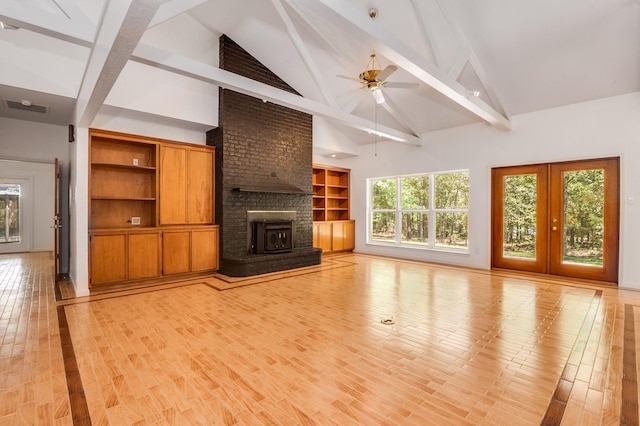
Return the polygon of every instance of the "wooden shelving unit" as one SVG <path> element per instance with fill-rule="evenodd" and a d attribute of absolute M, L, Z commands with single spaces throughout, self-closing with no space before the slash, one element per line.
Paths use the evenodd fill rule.
<path fill-rule="evenodd" d="M 318 165 L 314 165 L 312 174 L 313 194 L 314 247 L 322 248 L 325 252 L 353 250 L 355 243 L 355 222 L 350 219 L 350 169 L 345 169 Z"/>
<path fill-rule="evenodd" d="M 175 275 L 212 272 L 218 269 L 218 226 L 214 224 L 213 178 L 214 174 L 214 147 L 185 144 L 133 135 L 90 129 L 89 229 L 90 253 L 90 287 L 146 280 L 156 280 Z M 175 157 L 182 161 L 171 161 L 166 153 L 176 153 Z"/>
<path fill-rule="evenodd" d="M 349 205 L 349 169 L 328 168 L 323 166 L 314 166 L 313 169 L 313 221 L 326 221 L 349 220 L 350 216 Z"/>
<path fill-rule="evenodd" d="M 130 140 L 114 139 L 109 135 L 97 132 L 92 134 L 91 140 L 90 187 L 90 229 L 118 228 L 132 226 L 131 221 L 133 217 L 141 218 L 138 227 L 156 227 L 156 197 L 158 188 L 156 161 L 158 157 L 158 143 Z"/>

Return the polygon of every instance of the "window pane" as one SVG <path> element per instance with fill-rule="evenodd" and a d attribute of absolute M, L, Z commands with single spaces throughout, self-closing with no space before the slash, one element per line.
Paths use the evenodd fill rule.
<path fill-rule="evenodd" d="M 437 209 L 464 209 L 468 208 L 469 192 L 469 178 L 467 172 L 459 172 L 455 173 L 439 174 L 435 176 L 435 203 Z"/>
<path fill-rule="evenodd" d="M 421 213 L 413 212 L 411 213 L 402 213 L 402 231 L 401 242 L 405 243 L 420 244 L 428 244 L 428 213 Z"/>
<path fill-rule="evenodd" d="M 373 200 L 372 209 L 396 209 L 396 179 L 379 179 L 372 182 L 372 202 Z"/>
<path fill-rule="evenodd" d="M 435 220 L 436 224 L 435 245 L 439 247 L 455 248 L 460 249 L 468 247 L 467 219 L 468 215 L 467 213 L 436 213 Z"/>
<path fill-rule="evenodd" d="M 395 242 L 395 212 L 374 212 L 372 215 L 372 240 L 382 242 Z"/>
<path fill-rule="evenodd" d="M 401 179 L 401 209 L 429 209 L 429 176 L 416 176 L 414 177 L 406 177 Z"/>
<path fill-rule="evenodd" d="M 0 243 L 10 243 L 21 242 L 20 211 L 19 212 L 20 184 L 0 184 Z"/>
<path fill-rule="evenodd" d="M 537 174 L 504 176 L 503 239 L 503 256 L 530 259 L 536 259 L 537 187 Z"/>
<path fill-rule="evenodd" d="M 604 170 L 599 168 L 594 170 L 583 170 L 564 173 L 564 233 L 563 262 L 596 265 L 603 266 L 604 197 Z"/>

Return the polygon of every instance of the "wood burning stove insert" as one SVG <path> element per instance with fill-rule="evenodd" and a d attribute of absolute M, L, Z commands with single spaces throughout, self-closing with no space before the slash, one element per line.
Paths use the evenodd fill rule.
<path fill-rule="evenodd" d="M 253 230 L 252 246 L 253 252 L 257 254 L 284 253 L 293 251 L 293 221 L 277 220 L 262 220 L 253 222 Z"/>

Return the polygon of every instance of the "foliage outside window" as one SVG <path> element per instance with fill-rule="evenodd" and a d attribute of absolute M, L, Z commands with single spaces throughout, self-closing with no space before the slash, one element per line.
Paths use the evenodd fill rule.
<path fill-rule="evenodd" d="M 21 242 L 20 225 L 19 221 L 20 217 L 19 204 L 20 194 L 20 186 L 13 184 L 0 184 L 0 243 Z"/>
<path fill-rule="evenodd" d="M 469 189 L 468 171 L 447 173 L 438 173 L 370 179 L 370 194 L 369 215 L 370 219 L 369 242 L 467 250 L 467 232 Z"/>

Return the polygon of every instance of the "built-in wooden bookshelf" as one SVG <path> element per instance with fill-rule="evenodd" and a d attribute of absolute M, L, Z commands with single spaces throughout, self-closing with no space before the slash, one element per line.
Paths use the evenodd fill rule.
<path fill-rule="evenodd" d="M 352 250 L 355 245 L 355 222 L 350 219 L 350 169 L 314 165 L 312 177 L 313 191 L 313 219 L 314 223 L 313 232 L 314 247 L 321 248 L 326 252 Z"/>
<path fill-rule="evenodd" d="M 115 140 L 109 135 L 98 133 L 91 138 L 90 211 L 90 219 L 89 228 L 94 229 L 116 228 L 130 226 L 132 218 L 137 217 L 140 221 L 138 227 L 152 227 L 156 225 L 156 216 L 157 172 L 156 163 L 158 148 L 158 144 L 131 140 Z"/>
<path fill-rule="evenodd" d="M 213 224 L 214 210 L 213 187 L 214 165 L 214 147 L 193 145 L 100 130 L 90 129 L 89 229 L 90 253 L 90 287 L 161 278 L 183 274 L 212 272 L 218 269 L 218 226 Z"/>
<path fill-rule="evenodd" d="M 313 221 L 325 221 L 346 220 L 350 220 L 349 201 L 349 169 L 331 168 L 313 165 L 313 190 L 314 194 L 313 199 Z"/>

